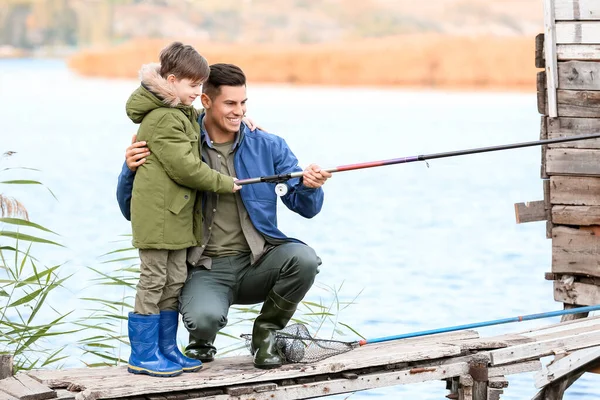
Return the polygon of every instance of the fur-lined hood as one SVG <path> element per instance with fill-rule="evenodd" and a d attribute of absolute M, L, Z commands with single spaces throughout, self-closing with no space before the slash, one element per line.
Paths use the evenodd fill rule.
<path fill-rule="evenodd" d="M 157 108 L 165 107 L 176 108 L 188 108 L 188 106 L 182 106 L 179 97 L 177 96 L 173 87 L 167 80 L 160 75 L 160 64 L 156 63 L 152 63 L 143 65 L 139 73 L 141 82 L 141 86 L 133 92 L 126 104 L 126 112 L 130 119 L 135 123 L 140 123 L 147 114 Z"/>

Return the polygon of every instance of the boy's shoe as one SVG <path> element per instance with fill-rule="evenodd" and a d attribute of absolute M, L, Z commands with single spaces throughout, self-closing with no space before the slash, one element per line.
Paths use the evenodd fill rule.
<path fill-rule="evenodd" d="M 158 343 L 160 314 L 148 315 L 142 315 L 133 313 L 129 313 L 128 324 L 128 330 L 131 347 L 131 353 L 128 365 L 128 371 L 137 374 L 145 374 L 160 377 L 168 377 L 180 375 L 183 371 L 182 366 L 168 359 L 160 352 Z"/>
<path fill-rule="evenodd" d="M 202 368 L 202 363 L 201 361 L 189 358 L 183 355 L 177 346 L 176 340 L 179 318 L 179 313 L 176 311 L 160 311 L 159 334 L 159 350 L 166 358 L 182 366 L 183 372 L 195 372 Z"/>

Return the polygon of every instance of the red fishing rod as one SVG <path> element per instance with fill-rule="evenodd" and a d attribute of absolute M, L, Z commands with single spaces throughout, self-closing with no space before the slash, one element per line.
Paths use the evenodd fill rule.
<path fill-rule="evenodd" d="M 487 147 L 469 149 L 424 155 L 419 155 L 376 161 L 344 165 L 321 170 L 332 173 L 377 167 L 443 158 L 497 151 L 559 143 L 600 138 L 600 133 L 583 135 L 516 143 Z M 301 170 L 297 172 L 245 179 L 236 180 L 235 183 L 242 186 L 251 184 L 262 183 L 276 183 L 276 193 L 281 196 L 287 194 L 287 185 L 281 184 L 288 180 L 300 177 L 304 174 Z"/>

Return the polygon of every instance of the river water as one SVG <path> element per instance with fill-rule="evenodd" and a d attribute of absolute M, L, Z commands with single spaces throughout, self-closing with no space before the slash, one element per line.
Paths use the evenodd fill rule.
<path fill-rule="evenodd" d="M 336 174 L 325 186 L 326 200 L 321 214 L 307 221 L 280 206 L 279 219 L 281 230 L 314 246 L 323 261 L 317 284 L 340 287 L 339 300 L 347 302 L 360 293 L 355 303 L 339 313 L 338 318 L 369 338 L 561 309 L 552 297 L 552 284 L 543 279 L 551 264 L 551 241 L 545 238 L 545 223 L 515 224 L 514 203 L 543 199 L 542 183 L 539 177 L 540 151 L 538 147 L 436 160 Z M 49 303 L 60 310 L 87 311 L 78 298 L 93 295 L 114 296 L 110 289 L 93 287 L 87 265 L 108 272 L 115 266 L 101 263 L 100 255 L 122 246 L 115 242 L 131 231 L 128 222 L 122 218 L 114 198 L 116 180 L 135 126 L 125 117 L 124 101 L 138 83 L 134 80 L 114 80 L 82 78 L 70 72 L 62 61 L 32 60 L 0 60 L 0 152 L 15 151 L 16 155 L 2 160 L 0 168 L 22 166 L 36 168 L 41 171 L 3 170 L 1 180 L 16 178 L 39 179 L 56 194 L 57 201 L 45 189 L 2 185 L 0 191 L 18 198 L 27 206 L 32 220 L 59 233 L 65 248 L 36 245 L 35 254 L 48 266 L 63 263 L 61 275 L 75 274 Z M 248 114 L 269 131 L 284 137 L 304 167 L 312 161 L 326 167 L 359 162 L 533 140 L 540 135 L 535 93 L 476 93 L 390 89 L 249 85 Z M 442 381 L 356 393 L 350 398 L 439 399 L 446 394 Z M 527 399 L 536 394 L 531 373 L 512 376 L 502 399 Z M 599 379 L 586 375 L 568 390 L 566 399 L 600 399 Z M 558 322 L 558 318 L 480 329 L 482 337 Z M 82 337 L 56 338 L 56 344 L 69 343 L 67 366 L 79 366 L 80 349 L 74 343 Z M 314 286 L 306 300 L 332 302 L 332 293 Z M 357 338 L 351 333 L 339 338 L 350 341 Z M 228 332 L 236 336 L 242 328 L 233 327 Z"/>

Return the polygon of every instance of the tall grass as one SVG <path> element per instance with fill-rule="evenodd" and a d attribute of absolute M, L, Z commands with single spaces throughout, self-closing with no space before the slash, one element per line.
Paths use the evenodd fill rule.
<path fill-rule="evenodd" d="M 56 365 L 66 358 L 62 353 L 64 346 L 52 346 L 51 338 L 61 335 L 74 334 L 79 329 L 68 329 L 68 318 L 71 312 L 61 313 L 51 306 L 50 297 L 69 277 L 60 278 L 59 273 L 61 265 L 45 266 L 32 254 L 35 245 L 63 246 L 57 242 L 41 237 L 48 234 L 57 235 L 50 230 L 29 220 L 29 215 L 24 205 L 13 197 L 0 192 L 0 306 L 0 352 L 13 354 L 15 371 Z M 0 180 L 0 185 L 42 185 L 38 180 Z M 12 156 L 15 152 L 5 152 L 2 159 Z M 0 173 L 5 173 L 11 168 L 4 168 Z"/>
<path fill-rule="evenodd" d="M 131 247 L 122 247 L 101 256 L 103 265 L 116 265 L 110 273 L 96 268 L 89 268 L 97 276 L 92 280 L 95 285 L 111 287 L 110 293 L 121 293 L 118 297 L 91 298 L 85 297 L 80 299 L 89 304 L 89 317 L 77 322 L 77 325 L 88 330 L 89 335 L 79 341 L 80 346 L 91 361 L 85 363 L 89 366 L 115 366 L 128 363 L 123 355 L 128 352 L 127 315 L 132 310 L 139 270 L 137 250 Z M 320 293 L 318 302 L 304 301 L 300 304 L 298 311 L 292 321 L 306 325 L 315 337 L 335 337 L 353 335 L 353 340 L 358 336 L 362 337 L 355 329 L 340 320 L 341 314 L 355 302 L 360 293 L 348 301 L 341 300 L 343 282 L 339 287 L 320 284 L 314 286 Z M 231 332 L 243 330 L 247 333 L 252 331 L 252 324 L 260 309 L 260 304 L 250 307 L 232 306 L 227 327 L 218 334 L 221 338 L 216 340 L 217 347 L 226 337 L 231 344 L 220 347 L 218 352 L 220 356 L 245 353 L 246 341 Z M 179 344 L 184 349 L 184 343 Z"/>

